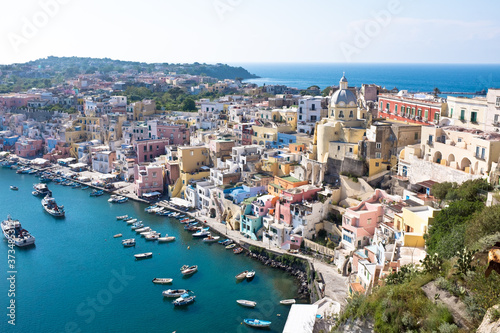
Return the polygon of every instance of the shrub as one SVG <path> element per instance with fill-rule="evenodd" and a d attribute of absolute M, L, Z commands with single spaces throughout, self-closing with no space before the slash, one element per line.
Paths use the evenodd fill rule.
<path fill-rule="evenodd" d="M 435 274 L 441 271 L 443 260 L 440 258 L 438 253 L 434 253 L 434 255 L 429 255 L 428 253 L 424 259 L 420 261 L 423 267 L 424 272 L 432 274 Z"/>
<path fill-rule="evenodd" d="M 476 268 L 471 265 L 474 258 L 474 252 L 472 251 L 467 251 L 467 250 L 466 246 L 462 251 L 457 252 L 457 263 L 453 266 L 457 269 L 456 274 L 459 275 L 465 275 L 470 271 L 476 270 L 474 269 Z"/>

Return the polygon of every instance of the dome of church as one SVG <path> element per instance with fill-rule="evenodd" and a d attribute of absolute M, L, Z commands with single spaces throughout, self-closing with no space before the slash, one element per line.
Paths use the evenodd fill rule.
<path fill-rule="evenodd" d="M 353 92 L 347 89 L 342 89 L 338 90 L 332 95 L 331 100 L 331 105 L 334 106 L 340 104 L 342 101 L 345 105 L 349 105 L 352 101 L 356 106 L 357 101 L 356 97 Z"/>

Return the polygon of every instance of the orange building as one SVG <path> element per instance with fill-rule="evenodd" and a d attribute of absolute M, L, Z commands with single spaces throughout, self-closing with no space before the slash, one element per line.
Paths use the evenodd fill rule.
<path fill-rule="evenodd" d="M 308 184 L 308 181 L 302 181 L 291 176 L 281 177 L 275 176 L 273 182 L 268 185 L 268 192 L 269 194 L 277 196 L 282 193 L 283 190 L 286 190 L 300 186 Z"/>

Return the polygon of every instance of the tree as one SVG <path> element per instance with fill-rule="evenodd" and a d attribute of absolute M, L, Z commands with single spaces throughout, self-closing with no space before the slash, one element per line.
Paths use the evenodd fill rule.
<path fill-rule="evenodd" d="M 456 188 L 457 184 L 455 183 L 448 182 L 444 182 L 442 183 L 435 183 L 432 187 L 431 191 L 432 195 L 440 200 L 445 200 L 446 196 L 451 189 Z"/>
<path fill-rule="evenodd" d="M 190 98 L 186 98 L 182 103 L 181 107 L 183 111 L 196 111 L 196 105 L 194 100 Z"/>
<path fill-rule="evenodd" d="M 433 91 L 434 96 L 437 97 L 438 97 L 439 94 L 441 94 L 441 92 L 439 88 L 435 87 Z"/>
<path fill-rule="evenodd" d="M 500 205 L 495 205 L 490 207 L 486 207 L 481 211 L 477 213 L 471 218 L 467 228 L 466 237 L 467 243 L 471 246 L 475 245 L 477 241 L 486 236 L 491 235 L 495 233 L 500 232 Z"/>
<path fill-rule="evenodd" d="M 331 86 L 327 87 L 322 91 L 322 96 L 324 97 L 329 96 L 330 92 L 331 92 L 332 88 Z"/>

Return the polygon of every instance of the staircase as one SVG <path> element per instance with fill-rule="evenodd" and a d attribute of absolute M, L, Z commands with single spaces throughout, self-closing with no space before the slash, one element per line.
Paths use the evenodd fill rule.
<path fill-rule="evenodd" d="M 219 218 L 219 222 L 223 221 L 222 220 L 223 215 L 224 211 L 224 207 L 223 206 L 217 197 L 215 192 L 212 192 L 212 197 L 214 198 L 216 209 L 217 215 Z"/>

